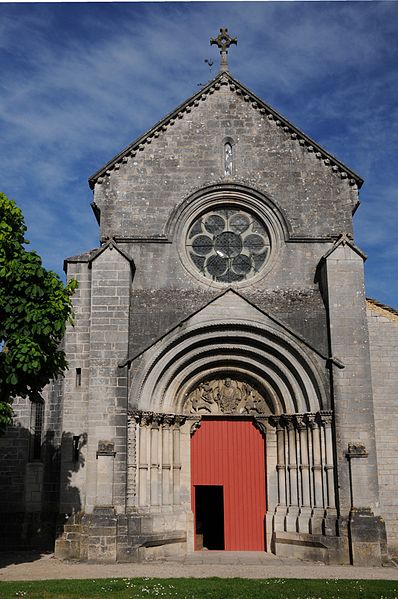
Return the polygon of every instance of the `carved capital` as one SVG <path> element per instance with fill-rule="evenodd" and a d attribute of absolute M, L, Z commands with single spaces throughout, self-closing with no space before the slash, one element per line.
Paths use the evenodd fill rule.
<path fill-rule="evenodd" d="M 284 415 L 283 418 L 283 424 L 286 429 L 286 430 L 290 431 L 294 430 L 295 426 L 294 427 L 295 423 L 294 416 L 290 415 Z"/>
<path fill-rule="evenodd" d="M 174 415 L 169 414 L 165 414 L 163 418 L 163 426 L 165 427 L 169 427 L 174 423 L 174 419 L 175 419 Z"/>
<path fill-rule="evenodd" d="M 183 414 L 174 414 L 158 413 L 147 411 L 143 411 L 135 410 L 130 412 L 129 417 L 131 420 L 135 420 L 140 426 L 150 426 L 153 428 L 158 428 L 161 426 L 179 426 L 183 424 L 187 420 L 187 416 Z"/>
<path fill-rule="evenodd" d="M 307 428 L 307 424 L 306 420 L 305 415 L 301 414 L 297 414 L 295 415 L 294 416 L 294 422 L 295 426 L 298 431 L 306 430 Z"/>
<path fill-rule="evenodd" d="M 254 417 L 253 422 L 254 426 L 264 435 L 266 434 L 267 430 L 267 420 L 261 419 L 257 417 Z"/>
<path fill-rule="evenodd" d="M 201 418 L 197 418 L 192 424 L 190 429 L 190 433 L 191 437 L 193 436 L 195 432 L 199 429 L 202 423 L 202 422 Z"/>
<path fill-rule="evenodd" d="M 332 425 L 333 417 L 333 413 L 330 411 L 320 411 L 319 414 L 320 421 L 325 428 L 330 426 Z"/>
<path fill-rule="evenodd" d="M 153 418 L 153 414 L 150 412 L 142 412 L 141 414 L 140 425 L 143 426 L 149 426 L 152 424 Z"/>
<path fill-rule="evenodd" d="M 315 414 L 306 414 L 305 417 L 307 424 L 308 427 L 312 430 L 314 430 L 318 428 L 318 423 Z"/>
<path fill-rule="evenodd" d="M 282 430 L 281 416 L 277 416 L 273 415 L 270 417 L 269 417 L 268 421 L 270 424 L 272 426 L 278 430 Z"/>
<path fill-rule="evenodd" d="M 181 426 L 186 422 L 186 416 L 184 415 L 176 415 L 175 418 L 174 422 L 174 426 L 175 428 L 179 428 Z"/>

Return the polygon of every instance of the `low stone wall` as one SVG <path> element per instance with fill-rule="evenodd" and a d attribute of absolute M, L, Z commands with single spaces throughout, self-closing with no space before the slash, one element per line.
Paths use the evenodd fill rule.
<path fill-rule="evenodd" d="M 182 555 L 186 553 L 186 529 L 174 529 L 170 528 L 154 532 L 154 518 L 150 515 L 116 515 L 113 508 L 96 508 L 92 514 L 81 513 L 73 515 L 64 528 L 62 536 L 55 541 L 55 555 L 61 559 L 74 559 L 83 561 L 109 563 L 116 562 L 135 562 L 174 555 Z M 163 518 L 165 523 L 168 518 Z"/>

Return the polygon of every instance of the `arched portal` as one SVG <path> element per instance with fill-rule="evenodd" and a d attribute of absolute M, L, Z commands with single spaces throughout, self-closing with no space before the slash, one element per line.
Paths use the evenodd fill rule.
<path fill-rule="evenodd" d="M 248 539 L 238 538 L 245 526 L 236 532 L 239 544 L 232 542 L 232 521 L 244 517 L 227 511 L 225 500 L 246 505 L 245 512 L 257 522 L 250 537 L 265 538 L 265 550 L 273 550 L 295 534 L 319 534 L 334 525 L 336 512 L 334 484 L 332 423 L 324 359 L 296 336 L 264 314 L 261 320 L 222 320 L 209 310 L 205 310 L 175 329 L 135 360 L 131 368 L 129 445 L 136 449 L 129 466 L 128 507 L 153 515 L 165 531 L 174 529 L 177 521 L 186 530 L 188 551 L 199 545 L 195 537 L 198 517 L 196 501 L 206 502 L 206 492 L 215 493 L 207 498 L 207 503 L 221 502 L 216 486 L 222 488 L 224 516 L 224 546 L 237 549 L 261 548 L 258 539 L 252 547 Z M 232 454 L 238 445 L 238 436 L 248 437 L 240 448 L 239 456 L 251 445 L 250 434 L 261 440 L 261 451 L 255 441 L 249 453 L 253 460 L 238 466 L 237 457 L 218 461 L 210 458 L 221 453 Z M 239 478 L 256 460 L 262 451 L 263 461 L 250 482 Z M 255 479 L 264 482 L 262 499 L 250 499 Z M 207 434 L 214 440 L 203 450 L 194 450 L 202 436 Z M 227 495 L 232 485 L 246 492 L 245 498 L 239 498 L 239 493 Z M 208 470 L 198 466 L 199 454 L 207 455 Z M 239 297 L 231 293 L 231 305 L 236 308 Z M 236 441 L 222 443 L 232 431 Z M 219 469 L 216 477 L 212 467 Z M 223 296 L 224 305 L 229 297 Z"/>

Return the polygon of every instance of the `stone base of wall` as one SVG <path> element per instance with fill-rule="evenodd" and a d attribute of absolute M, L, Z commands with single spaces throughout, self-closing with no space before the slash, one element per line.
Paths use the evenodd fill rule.
<path fill-rule="evenodd" d="M 187 553 L 187 527 L 183 526 L 184 513 L 176 514 L 149 513 L 117 515 L 112 507 L 97 508 L 90 514 L 80 513 L 74 514 L 64 526 L 62 535 L 55 542 L 55 555 L 61 559 L 70 559 L 97 563 L 136 562 L 183 556 Z M 351 513 L 349 519 L 340 519 L 336 522 L 338 534 L 333 535 L 280 531 L 273 531 L 269 550 L 277 556 L 323 562 L 327 564 L 351 564 L 359 566 L 379 566 L 388 562 L 385 528 L 382 519 L 374 516 L 369 512 L 356 510 Z"/>
<path fill-rule="evenodd" d="M 350 514 L 348 525 L 350 543 L 351 563 L 360 566 L 378 566 L 388 561 L 387 539 L 384 519 L 376 516 L 369 510 L 363 509 L 353 509 Z"/>
<path fill-rule="evenodd" d="M 321 561 L 327 564 L 351 564 L 357 566 L 377 566 L 386 565 L 389 561 L 387 546 L 387 541 L 384 521 L 379 517 L 374 516 L 369 510 L 352 510 L 348 518 L 342 518 L 337 521 L 338 535 L 312 534 L 297 532 L 283 532 L 276 531 L 272 533 L 271 549 L 277 556 L 317 561 Z"/>
<path fill-rule="evenodd" d="M 348 548 L 343 538 L 312 534 L 288 532 L 274 532 L 272 539 L 272 549 L 275 554 L 280 557 L 301 559 L 311 561 L 319 561 L 328 564 L 350 564 Z"/>
<path fill-rule="evenodd" d="M 124 515 L 116 515 L 113 508 L 102 507 L 95 509 L 93 513 L 89 514 L 80 513 L 73 516 L 64 527 L 63 535 L 55 541 L 55 555 L 61 559 L 72 559 L 98 563 L 127 562 L 136 562 L 175 555 L 182 555 L 186 553 L 186 530 L 163 530 L 159 532 L 154 532 L 154 522 L 159 516 L 138 514 Z"/>

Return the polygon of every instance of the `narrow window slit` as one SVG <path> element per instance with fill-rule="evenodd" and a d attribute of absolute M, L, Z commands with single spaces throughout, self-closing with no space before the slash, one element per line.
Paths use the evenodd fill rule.
<path fill-rule="evenodd" d="M 232 145 L 229 141 L 224 144 L 224 172 L 225 176 L 232 176 L 233 172 L 233 150 Z"/>
<path fill-rule="evenodd" d="M 75 383 L 76 387 L 80 387 L 81 385 L 81 368 L 76 368 L 76 381 Z"/>
<path fill-rule="evenodd" d="M 76 435 L 78 436 L 73 436 L 73 454 L 72 456 L 73 462 L 77 462 L 79 461 L 80 447 L 79 448 L 80 442 L 80 435 Z"/>

